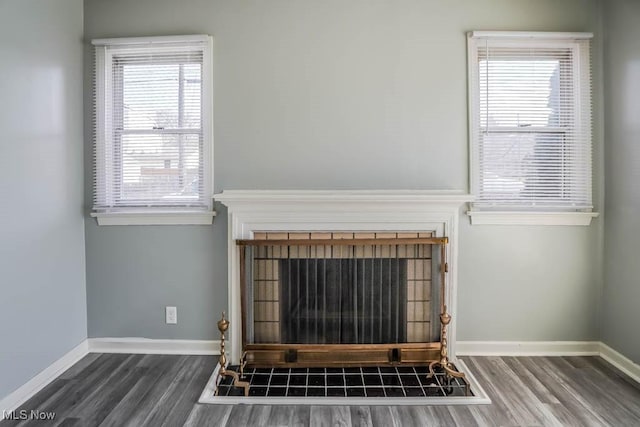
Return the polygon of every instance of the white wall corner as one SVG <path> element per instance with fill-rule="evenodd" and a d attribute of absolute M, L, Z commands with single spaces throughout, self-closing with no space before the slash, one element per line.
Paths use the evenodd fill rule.
<path fill-rule="evenodd" d="M 12 393 L 0 400 L 0 413 L 3 411 L 10 412 L 14 411 L 41 390 L 61 375 L 65 371 L 75 364 L 88 354 L 88 344 L 87 340 L 83 340 L 82 342 L 60 358 L 36 375 Z"/>
<path fill-rule="evenodd" d="M 627 375 L 639 384 L 640 384 L 640 365 L 623 355 L 606 344 L 600 341 L 600 355 L 602 358 Z"/>

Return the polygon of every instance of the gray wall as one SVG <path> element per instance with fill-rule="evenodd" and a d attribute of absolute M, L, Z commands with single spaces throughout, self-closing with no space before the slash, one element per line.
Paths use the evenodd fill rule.
<path fill-rule="evenodd" d="M 1 0 L 0 6 L 0 296 L 2 303 L 0 315 L 0 400 L 84 340 L 87 336 L 83 202 L 82 69 L 82 33 L 83 5 L 81 0 L 62 0 L 45 2 L 37 0 Z"/>
<path fill-rule="evenodd" d="M 594 55 L 596 85 L 600 80 L 599 21 L 594 0 L 434 0 L 338 1 L 110 0 L 85 0 L 85 38 L 203 33 L 215 35 L 215 190 L 232 189 L 467 189 L 466 30 L 523 30 L 590 31 L 597 33 Z M 459 302 L 459 338 L 466 340 L 585 340 L 597 338 L 601 270 L 601 224 L 598 219 L 592 227 L 567 227 L 469 226 L 462 217 Z M 153 338 L 211 339 L 217 336 L 215 322 L 226 303 L 226 212 L 221 209 L 213 227 L 98 227 L 93 220 L 86 221 L 89 336 L 141 336 Z M 601 102 L 596 92 L 595 136 L 596 204 L 601 209 Z M 178 305 L 178 326 L 164 325 L 164 305 Z M 85 128 L 86 149 L 91 148 L 91 128 Z M 88 55 L 84 67 L 90 77 L 91 62 Z M 85 93 L 90 94 L 90 81 L 85 80 Z"/>
<path fill-rule="evenodd" d="M 602 333 L 603 341 L 636 362 L 640 364 L 640 311 L 638 307 L 640 300 L 640 182 L 640 25 L 640 3 L 632 0 L 605 1 L 606 37 L 605 46 L 606 132 L 606 205 L 605 270 Z"/>

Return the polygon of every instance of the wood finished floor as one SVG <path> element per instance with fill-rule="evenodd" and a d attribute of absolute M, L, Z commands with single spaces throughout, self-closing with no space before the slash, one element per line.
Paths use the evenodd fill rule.
<path fill-rule="evenodd" d="M 640 426 L 640 387 L 599 357 L 471 357 L 463 358 L 492 399 L 493 405 L 453 406 L 288 406 L 242 405 L 231 406 L 205 405 L 196 403 L 217 361 L 214 356 L 131 355 L 121 354 L 89 354 L 30 400 L 21 409 L 57 412 L 55 422 L 33 421 L 2 421 L 0 427 L 36 425 L 87 426 L 286 426 L 437 426 L 551 426 L 556 425 L 579 426 Z"/>

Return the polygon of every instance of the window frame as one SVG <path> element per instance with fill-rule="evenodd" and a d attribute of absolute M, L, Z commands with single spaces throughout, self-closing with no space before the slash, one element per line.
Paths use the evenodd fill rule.
<path fill-rule="evenodd" d="M 91 40 L 96 49 L 94 82 L 95 98 L 94 178 L 93 191 L 95 199 L 98 186 L 102 186 L 107 194 L 107 200 L 117 200 L 120 196 L 113 194 L 118 173 L 115 169 L 118 164 L 115 160 L 109 161 L 107 154 L 111 149 L 113 155 L 118 155 L 113 146 L 118 145 L 116 134 L 121 141 L 123 135 L 136 133 L 138 130 L 125 130 L 123 125 L 119 129 L 113 121 L 116 116 L 114 106 L 117 100 L 117 95 L 112 105 L 108 98 L 113 96 L 113 86 L 116 75 L 113 68 L 113 56 L 125 52 L 178 52 L 182 49 L 186 52 L 196 43 L 202 46 L 201 124 L 199 129 L 176 128 L 143 130 L 145 134 L 192 134 L 200 136 L 203 171 L 202 180 L 204 199 L 200 198 L 191 207 L 189 202 L 181 206 L 165 206 L 159 205 L 149 206 L 142 203 L 120 206 L 94 206 L 90 215 L 96 218 L 99 225 L 184 225 L 195 224 L 202 225 L 211 224 L 215 215 L 213 208 L 213 81 L 213 37 L 206 35 L 188 35 L 184 36 L 141 37 Z M 107 130 L 111 130 L 113 138 L 106 138 Z M 99 159 L 104 159 L 104 165 L 98 165 Z M 113 119 L 111 123 L 105 122 L 108 117 Z M 112 114 L 107 114 L 109 107 Z"/>
<path fill-rule="evenodd" d="M 571 83 L 574 89 L 572 104 L 574 115 L 579 115 L 584 109 L 580 95 L 580 85 L 581 65 L 584 59 L 579 56 L 580 49 L 576 40 L 590 39 L 594 36 L 590 33 L 519 32 L 511 31 L 474 31 L 467 34 L 468 72 L 469 167 L 469 183 L 472 194 L 478 197 L 482 183 L 480 172 L 480 151 L 482 146 L 480 109 L 481 93 L 478 47 L 482 40 L 489 39 L 505 46 L 513 46 L 517 48 L 559 46 L 571 48 L 576 58 L 572 65 L 574 78 Z M 515 203 L 501 203 L 497 199 L 492 207 L 486 201 L 470 203 L 471 209 L 467 212 L 473 224 L 500 225 L 504 224 L 527 225 L 590 225 L 592 218 L 599 216 L 591 207 L 574 209 L 568 206 L 550 206 L 538 207 Z M 488 133 L 543 134 L 552 132 L 566 134 L 568 128 L 561 126 L 547 126 L 534 129 L 530 127 L 501 127 Z M 593 173 L 592 158 L 588 159 L 590 170 L 588 188 L 592 193 Z M 592 135 L 589 139 L 590 151 L 593 146 Z M 587 109 L 592 113 L 591 103 Z M 591 67 L 589 62 L 589 77 L 591 74 Z M 566 185 L 563 180 L 562 187 Z"/>

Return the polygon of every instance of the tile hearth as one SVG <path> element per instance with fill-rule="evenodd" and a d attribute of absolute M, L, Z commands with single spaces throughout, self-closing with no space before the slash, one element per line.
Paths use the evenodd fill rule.
<path fill-rule="evenodd" d="M 245 376 L 241 379 L 251 384 L 249 396 L 260 397 L 372 397 L 418 398 L 422 397 L 473 396 L 473 392 L 466 393 L 469 388 L 469 383 L 463 379 L 453 378 L 448 382 L 443 372 L 436 370 L 436 375 L 432 378 L 427 378 L 428 368 L 424 366 L 386 366 L 382 367 L 330 368 L 245 368 Z M 218 393 L 219 397 L 230 396 L 243 396 L 243 389 L 231 386 L 232 378 L 226 377 L 221 380 Z M 228 366 L 232 370 L 237 370 L 239 366 Z"/>

